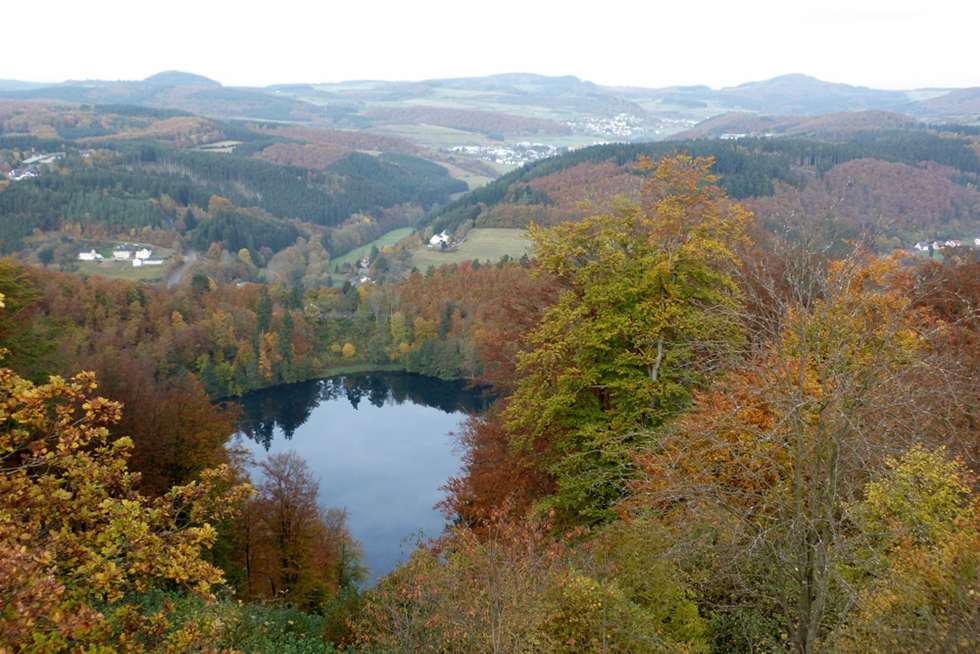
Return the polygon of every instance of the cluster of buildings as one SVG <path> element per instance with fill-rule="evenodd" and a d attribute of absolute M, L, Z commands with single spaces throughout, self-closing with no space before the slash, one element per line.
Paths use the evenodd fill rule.
<path fill-rule="evenodd" d="M 565 149 L 560 147 L 541 143 L 521 142 L 510 145 L 488 146 L 456 146 L 450 149 L 453 153 L 463 154 L 500 164 L 520 166 L 535 161 L 561 154 Z"/>
<path fill-rule="evenodd" d="M 914 249 L 919 252 L 938 251 L 948 248 L 963 247 L 969 247 L 980 248 L 980 238 L 974 238 L 971 243 L 969 240 L 963 241 L 955 239 L 943 240 L 936 240 L 932 242 L 922 241 L 915 244 Z"/>
<path fill-rule="evenodd" d="M 166 260 L 152 257 L 152 249 L 146 246 L 135 246 L 121 245 L 115 247 L 112 252 L 111 261 L 131 261 L 134 267 L 144 266 L 163 265 Z M 103 261 L 106 259 L 94 249 L 89 248 L 78 253 L 77 258 L 84 261 Z"/>
<path fill-rule="evenodd" d="M 29 158 L 23 161 L 21 166 L 12 170 L 7 176 L 10 181 L 18 181 L 38 176 L 37 165 L 50 164 L 59 159 L 65 156 L 65 152 L 56 152 L 37 155 Z"/>
<path fill-rule="evenodd" d="M 630 114 L 623 113 L 611 118 L 585 118 L 580 120 L 564 123 L 577 132 L 616 137 L 630 137 L 640 135 L 646 132 L 645 128 L 641 126 L 642 120 Z"/>

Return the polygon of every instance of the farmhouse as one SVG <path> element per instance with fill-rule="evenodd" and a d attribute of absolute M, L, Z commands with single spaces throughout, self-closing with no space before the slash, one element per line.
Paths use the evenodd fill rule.
<path fill-rule="evenodd" d="M 29 169 L 22 169 L 18 168 L 11 171 L 8 175 L 9 181 L 19 181 L 25 179 L 27 179 L 38 176 L 33 170 Z"/>
<path fill-rule="evenodd" d="M 132 258 L 133 252 L 128 247 L 124 246 L 118 246 L 113 249 L 112 255 L 114 260 L 128 260 Z"/>
<path fill-rule="evenodd" d="M 77 256 L 78 260 L 90 261 L 101 260 L 104 258 L 97 253 L 95 249 L 87 249 L 79 252 Z"/>
<path fill-rule="evenodd" d="M 429 245 L 432 247 L 440 247 L 444 244 L 448 244 L 450 240 L 450 236 L 445 229 L 441 234 L 434 235 L 430 238 Z"/>

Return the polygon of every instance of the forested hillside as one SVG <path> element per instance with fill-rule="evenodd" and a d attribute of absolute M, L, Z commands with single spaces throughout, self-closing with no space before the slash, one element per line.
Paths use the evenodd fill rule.
<path fill-rule="evenodd" d="M 230 200 L 236 207 L 253 207 L 256 220 L 264 216 L 331 228 L 362 212 L 372 213 L 402 205 L 427 209 L 468 188 L 464 182 L 450 178 L 446 169 L 408 154 L 414 151 L 408 144 L 388 138 L 340 138 L 327 131 L 312 143 L 244 126 L 219 123 L 196 117 L 174 117 L 159 110 L 119 107 L 40 107 L 6 103 L 3 132 L 29 131 L 49 138 L 32 135 L 0 136 L 0 158 L 6 171 L 27 170 L 31 175 L 8 185 L 0 195 L 1 236 L 7 253 L 24 248 L 24 238 L 36 233 L 61 230 L 73 224 L 84 232 L 123 233 L 172 228 L 188 211 L 207 212 L 212 195 Z M 270 163 L 270 148 L 317 148 L 319 143 L 334 143 L 329 164 L 319 155 L 311 155 L 313 168 Z M 397 151 L 378 157 L 359 153 L 352 148 L 391 146 Z M 232 152 L 223 154 L 192 147 L 210 143 L 227 144 Z M 34 154 L 57 153 L 53 159 L 39 166 L 26 164 Z M 259 243 L 277 251 L 289 243 Z M 288 156 L 284 159 L 271 158 L 281 164 L 294 159 Z"/>
<path fill-rule="evenodd" d="M 633 168 L 639 156 L 663 156 L 675 151 L 714 158 L 712 172 L 720 176 L 719 184 L 734 198 L 747 201 L 775 230 L 779 219 L 772 209 L 776 204 L 805 202 L 810 209 L 840 201 L 840 216 L 859 231 L 877 221 L 892 246 L 908 248 L 923 239 L 971 237 L 980 231 L 977 213 L 980 209 L 980 161 L 975 137 L 920 129 L 904 133 L 886 133 L 849 140 L 808 140 L 793 138 L 749 138 L 644 144 L 615 144 L 592 147 L 521 167 L 431 213 L 433 231 L 465 225 L 526 228 L 532 221 L 540 225 L 556 225 L 568 219 L 579 219 L 620 196 L 634 194 L 640 182 Z"/>
<path fill-rule="evenodd" d="M 977 385 L 980 254 L 980 146 L 971 130 L 915 124 L 868 130 L 864 117 L 831 117 L 799 128 L 808 136 L 597 145 L 521 166 L 471 192 L 449 172 L 468 164 L 386 135 L 224 121 L 159 108 L 1 101 L 0 237 L 8 257 L 0 270 L 0 650 L 16 652 L 104 651 L 380 652 L 968 652 L 975 648 L 980 601 L 980 508 Z M 446 532 L 414 545 L 402 566 L 370 587 L 343 510 L 317 505 L 318 481 L 295 453 L 252 461 L 230 440 L 241 421 L 231 397 L 342 371 L 388 369 L 487 385 L 496 399 L 486 412 L 469 416 L 457 438 L 463 466 L 445 485 Z M 412 255 L 438 235 L 457 245 L 472 227 L 523 227 L 535 249 L 521 258 L 412 267 Z M 590 90 L 584 81 L 488 80 L 486 93 L 515 93 L 533 82 L 536 97 Z M 153 282 L 127 257 L 111 261 L 120 245 L 168 254 Z M 471 130 L 503 129 L 493 114 L 425 111 Z M 229 98 L 208 80 L 178 80 L 204 100 Z M 144 83 L 164 94 L 174 77 Z M 404 94 L 437 93 L 429 87 L 389 89 Z M 507 129 L 545 129 L 530 118 Z"/>
<path fill-rule="evenodd" d="M 0 269 L 0 344 L 11 350 L 0 373 L 0 408 L 9 418 L 0 433 L 0 644 L 15 651 L 56 651 L 86 647 L 257 651 L 492 652 L 501 650 L 671 652 L 972 651 L 980 602 L 976 406 L 978 255 L 966 247 L 938 259 L 875 255 L 867 238 L 827 207 L 783 206 L 777 233 L 728 197 L 708 159 L 679 155 L 636 161 L 631 201 L 600 209 L 577 221 L 531 228 L 536 260 L 447 266 L 380 285 L 320 287 L 214 284 L 204 273 L 177 287 L 72 275 L 4 260 Z M 340 363 L 400 367 L 446 377 L 477 374 L 499 397 L 487 413 L 471 416 L 460 436 L 464 469 L 446 488 L 447 533 L 416 546 L 400 568 L 368 590 L 342 513 L 315 506 L 316 482 L 296 455 L 276 455 L 250 468 L 228 444 L 236 413 L 208 398 L 310 377 Z M 854 158 L 842 172 L 871 186 L 876 175 L 913 179 L 918 166 Z M 311 258 L 323 246 L 300 238 L 283 252 Z M 205 220 L 235 222 L 234 209 Z M 936 185 L 953 173 L 933 165 Z M 897 200 L 869 197 L 884 209 Z"/>

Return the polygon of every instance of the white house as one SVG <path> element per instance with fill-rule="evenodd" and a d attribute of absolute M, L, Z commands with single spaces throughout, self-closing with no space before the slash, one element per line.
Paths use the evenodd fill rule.
<path fill-rule="evenodd" d="M 444 230 L 441 234 L 437 234 L 432 236 L 429 243 L 431 247 L 440 247 L 444 243 L 448 244 L 450 240 L 450 236 L 448 235 L 447 231 Z"/>
<path fill-rule="evenodd" d="M 113 251 L 112 255 L 114 260 L 128 260 L 132 258 L 132 251 L 128 247 L 122 246 L 117 246 Z"/>
<path fill-rule="evenodd" d="M 79 252 L 77 256 L 78 260 L 92 261 L 103 258 L 93 248 L 88 250 L 84 250 Z"/>
<path fill-rule="evenodd" d="M 135 258 L 144 260 L 149 259 L 152 255 L 152 250 L 147 247 L 142 247 L 137 249 L 135 253 Z"/>
<path fill-rule="evenodd" d="M 32 170 L 26 169 L 14 169 L 9 173 L 8 178 L 12 181 L 17 181 L 30 178 L 38 176 Z"/>

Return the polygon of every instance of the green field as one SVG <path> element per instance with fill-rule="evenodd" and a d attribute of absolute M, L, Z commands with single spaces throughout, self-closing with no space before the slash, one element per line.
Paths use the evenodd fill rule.
<path fill-rule="evenodd" d="M 367 132 L 402 138 L 425 146 L 448 147 L 459 145 L 481 145 L 486 138 L 480 133 L 461 130 L 446 127 L 429 125 L 391 124 L 367 130 Z"/>
<path fill-rule="evenodd" d="M 508 164 L 503 164 L 490 161 L 486 161 L 486 163 L 498 171 L 502 175 L 507 173 L 517 168 L 517 166 Z"/>
<path fill-rule="evenodd" d="M 409 100 L 400 103 L 410 105 L 454 107 L 498 112 L 506 114 L 530 118 L 535 118 L 557 122 L 564 122 L 582 117 L 583 113 L 565 108 L 555 108 L 539 106 L 532 103 L 526 105 L 488 100 L 488 94 L 482 91 L 436 88 L 432 97 Z M 535 90 L 528 91 L 533 94 Z"/>
<path fill-rule="evenodd" d="M 526 230 L 522 229 L 494 228 L 484 228 L 480 229 L 472 229 L 464 242 L 451 252 L 443 252 L 426 248 L 415 253 L 411 262 L 422 271 L 430 265 L 438 266 L 449 263 L 457 263 L 468 260 L 478 259 L 482 262 L 489 260 L 495 263 L 506 254 L 513 258 L 519 258 L 526 253 L 530 254 L 534 245 L 524 237 Z"/>
<path fill-rule="evenodd" d="M 488 177 L 482 176 L 474 175 L 461 178 L 467 183 L 470 190 L 484 186 L 493 181 L 493 179 Z"/>
<path fill-rule="evenodd" d="M 330 261 L 330 270 L 333 271 L 338 264 L 342 266 L 345 263 L 354 264 L 362 255 L 367 255 L 373 246 L 377 246 L 380 249 L 387 245 L 393 245 L 413 232 L 413 228 L 401 228 L 389 232 L 371 242 L 362 245 Z M 333 275 L 335 281 L 340 281 L 340 277 Z"/>
<path fill-rule="evenodd" d="M 93 261 L 77 261 L 78 273 L 102 276 L 108 278 L 116 278 L 134 281 L 161 281 L 166 265 L 134 267 L 130 261 L 100 263 Z"/>

